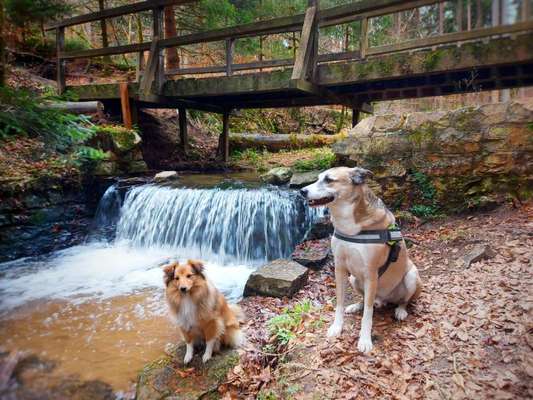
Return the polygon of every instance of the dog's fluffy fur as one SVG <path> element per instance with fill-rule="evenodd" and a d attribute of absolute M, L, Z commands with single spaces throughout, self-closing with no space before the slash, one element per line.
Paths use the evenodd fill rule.
<path fill-rule="evenodd" d="M 342 332 L 344 312 L 352 313 L 363 309 L 363 315 L 358 345 L 358 349 L 363 352 L 369 352 L 373 348 L 371 337 L 373 306 L 389 303 L 396 304 L 395 316 L 400 321 L 407 317 L 406 307 L 408 302 L 416 298 L 421 290 L 421 283 L 417 268 L 408 256 L 405 242 L 401 242 L 401 250 L 397 261 L 391 264 L 385 273 L 379 278 L 378 271 L 388 257 L 389 249 L 388 244 L 365 244 L 346 242 L 333 237 L 331 244 L 335 262 L 336 290 L 337 303 L 334 321 L 327 333 L 331 337 L 337 336 Z M 349 235 L 356 235 L 363 230 L 383 230 L 396 222 L 394 216 L 375 195 L 365 182 L 371 172 L 362 168 L 339 167 L 330 169 L 320 174 L 317 182 L 303 188 L 301 192 L 312 206 L 326 205 L 330 211 L 333 225 L 339 232 Z M 348 279 L 354 288 L 364 296 L 364 304 L 353 304 L 344 309 L 345 286 Z"/>
<path fill-rule="evenodd" d="M 243 340 L 240 324 L 245 319 L 241 310 L 237 305 L 229 305 L 224 297 L 205 276 L 203 262 L 190 260 L 186 263 L 175 262 L 164 266 L 164 280 L 166 288 L 166 298 L 171 312 L 175 318 L 187 346 L 184 360 L 185 364 L 189 363 L 193 356 L 195 344 L 205 343 L 205 352 L 202 359 L 204 363 L 211 359 L 213 350 L 218 351 L 221 345 L 234 348 L 240 346 Z"/>

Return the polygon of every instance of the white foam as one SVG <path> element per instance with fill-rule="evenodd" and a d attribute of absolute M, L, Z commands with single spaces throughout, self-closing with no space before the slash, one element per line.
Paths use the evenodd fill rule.
<path fill-rule="evenodd" d="M 97 299 L 106 299 L 150 288 L 160 288 L 163 294 L 163 275 L 160 264 L 177 257 L 170 249 L 129 247 L 126 243 L 111 245 L 103 243 L 92 243 L 72 247 L 54 254 L 44 260 L 24 259 L 0 266 L 5 275 L 0 281 L 0 309 L 7 310 L 24 304 L 32 300 L 47 299 L 65 299 L 77 303 Z M 210 262 L 206 264 L 206 273 L 214 284 L 229 298 L 234 300 L 241 296 L 246 281 L 253 268 L 245 265 L 221 265 Z M 181 258 L 187 258 L 187 254 L 180 254 Z"/>

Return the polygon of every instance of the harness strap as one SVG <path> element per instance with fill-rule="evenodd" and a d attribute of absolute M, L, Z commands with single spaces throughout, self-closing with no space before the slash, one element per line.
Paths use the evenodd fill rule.
<path fill-rule="evenodd" d="M 378 277 L 380 277 L 386 272 L 392 262 L 397 262 L 401 248 L 400 242 L 404 239 L 400 230 L 396 228 L 391 229 L 381 230 L 368 230 L 362 231 L 358 234 L 353 236 L 343 234 L 337 231 L 334 232 L 333 236 L 341 240 L 353 243 L 372 244 L 387 244 L 389 251 L 387 259 L 383 265 L 378 270 Z"/>
<path fill-rule="evenodd" d="M 392 229 L 388 230 L 368 230 L 362 231 L 358 234 L 353 236 L 344 234 L 337 231 L 332 235 L 341 240 L 354 243 L 358 243 L 369 244 L 367 243 L 381 244 L 386 243 L 392 241 L 401 241 L 403 237 L 399 229 Z"/>

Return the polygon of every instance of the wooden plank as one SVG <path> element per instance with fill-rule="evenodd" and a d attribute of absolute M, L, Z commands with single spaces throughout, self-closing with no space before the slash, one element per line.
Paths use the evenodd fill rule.
<path fill-rule="evenodd" d="M 69 53 L 61 53 L 60 57 L 63 59 L 67 59 L 86 58 L 97 57 L 109 55 L 124 54 L 137 52 L 146 51 L 150 50 L 151 42 L 143 42 L 145 43 L 132 44 L 128 45 L 116 46 L 105 48 L 85 50 L 68 52 Z"/>
<path fill-rule="evenodd" d="M 128 84 L 127 82 L 121 82 L 119 85 L 120 96 L 122 115 L 124 126 L 128 129 L 133 129 L 132 117 L 132 113 L 130 104 Z"/>
<path fill-rule="evenodd" d="M 159 37 L 155 36 L 151 46 L 149 55 L 147 63 L 147 67 L 145 72 L 143 75 L 140 83 L 139 92 L 144 95 L 149 94 L 157 72 L 157 64 L 159 60 L 158 45 L 158 38 Z"/>
<path fill-rule="evenodd" d="M 65 32 L 65 28 L 61 27 L 56 30 L 56 51 L 57 57 L 56 61 L 57 67 L 57 90 L 60 95 L 64 93 L 66 87 L 65 66 L 65 61 L 61 58 L 61 54 L 64 48 Z"/>
<path fill-rule="evenodd" d="M 430 37 L 417 40 L 413 40 L 401 43 L 370 48 L 367 51 L 367 55 L 379 55 L 407 50 L 418 49 L 438 45 L 477 39 L 490 36 L 519 32 L 533 29 L 533 21 L 525 21 L 509 25 L 503 25 L 487 28 L 475 29 L 475 30 L 451 33 L 440 36 Z"/>
<path fill-rule="evenodd" d="M 368 48 L 368 34 L 369 18 L 364 18 L 362 21 L 361 25 L 360 44 L 360 56 L 363 60 L 366 56 Z"/>
<path fill-rule="evenodd" d="M 189 147 L 189 143 L 187 129 L 187 119 L 186 108 L 182 107 L 181 106 L 178 110 L 179 114 L 179 121 L 180 139 L 180 143 L 182 150 L 185 154 L 187 154 Z"/>
<path fill-rule="evenodd" d="M 151 10 L 155 7 L 163 7 L 169 5 L 180 5 L 199 1 L 197 0 L 148 0 L 150 1 L 145 1 L 118 7 L 106 9 L 102 11 L 81 15 L 66 19 L 48 25 L 45 29 L 50 30 L 62 27 L 66 27 L 100 20 L 130 14 Z"/>
<path fill-rule="evenodd" d="M 234 39 L 230 39 L 232 38 L 226 40 L 226 75 L 231 77 L 232 73 L 233 54 L 234 48 Z"/>
<path fill-rule="evenodd" d="M 156 61 L 155 69 L 156 69 L 154 78 L 156 93 L 159 94 L 165 81 L 164 64 L 164 50 L 158 43 L 156 47 L 157 63 Z M 154 9 L 153 10 L 152 27 L 153 31 L 152 35 L 155 39 L 155 37 L 160 38 L 164 37 L 164 30 L 163 26 L 164 18 L 164 7 L 159 7 Z"/>
<path fill-rule="evenodd" d="M 303 26 L 300 41 L 300 45 L 298 49 L 294 65 L 291 79 L 297 80 L 302 79 L 307 79 L 309 72 L 312 67 L 313 50 L 314 38 L 316 30 L 316 25 L 315 21 L 316 13 L 316 7 L 309 7 L 306 12 Z"/>

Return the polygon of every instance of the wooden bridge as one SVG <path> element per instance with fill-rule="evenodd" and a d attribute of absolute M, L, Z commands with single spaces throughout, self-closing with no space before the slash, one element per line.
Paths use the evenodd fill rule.
<path fill-rule="evenodd" d="M 124 121 L 131 124 L 131 109 L 138 106 L 148 108 L 179 108 L 181 144 L 187 150 L 186 109 L 196 109 L 223 114 L 223 126 L 219 149 L 222 159 L 228 160 L 228 121 L 233 109 L 341 104 L 352 108 L 355 123 L 360 110 L 370 111 L 369 103 L 377 101 L 441 95 L 533 85 L 533 24 L 530 0 L 523 0 L 512 22 L 505 21 L 504 10 L 507 0 L 492 0 L 491 26 L 484 26 L 480 19 L 473 21 L 471 0 L 457 0 L 452 2 L 455 8 L 456 30 L 445 34 L 443 17 L 444 1 L 428 0 L 364 0 L 327 9 L 320 9 L 316 0 L 310 0 L 305 14 L 284 17 L 221 29 L 167 38 L 163 38 L 163 10 L 165 6 L 191 3 L 195 0 L 151 0 L 66 19 L 47 28 L 57 31 L 57 82 L 61 92 L 68 88 L 81 100 L 100 100 L 106 103 L 121 103 Z M 64 50 L 65 28 L 76 25 L 150 10 L 153 16 L 152 41 L 134 44 L 70 52 Z M 131 53 L 137 53 L 139 61 L 144 60 L 144 52 L 149 52 L 148 62 L 136 82 L 66 86 L 64 65 L 67 60 Z M 377 46 L 370 46 L 370 21 L 374 18 L 432 5 L 439 8 L 438 31 L 436 35 Z M 286 32 L 300 32 L 300 43 L 294 59 L 270 60 L 239 64 L 233 62 L 235 41 L 242 38 L 279 34 Z M 165 70 L 163 49 L 194 44 L 221 41 L 226 45 L 226 65 Z M 321 28 L 360 21 L 360 50 L 325 54 L 318 54 L 318 40 Z"/>

